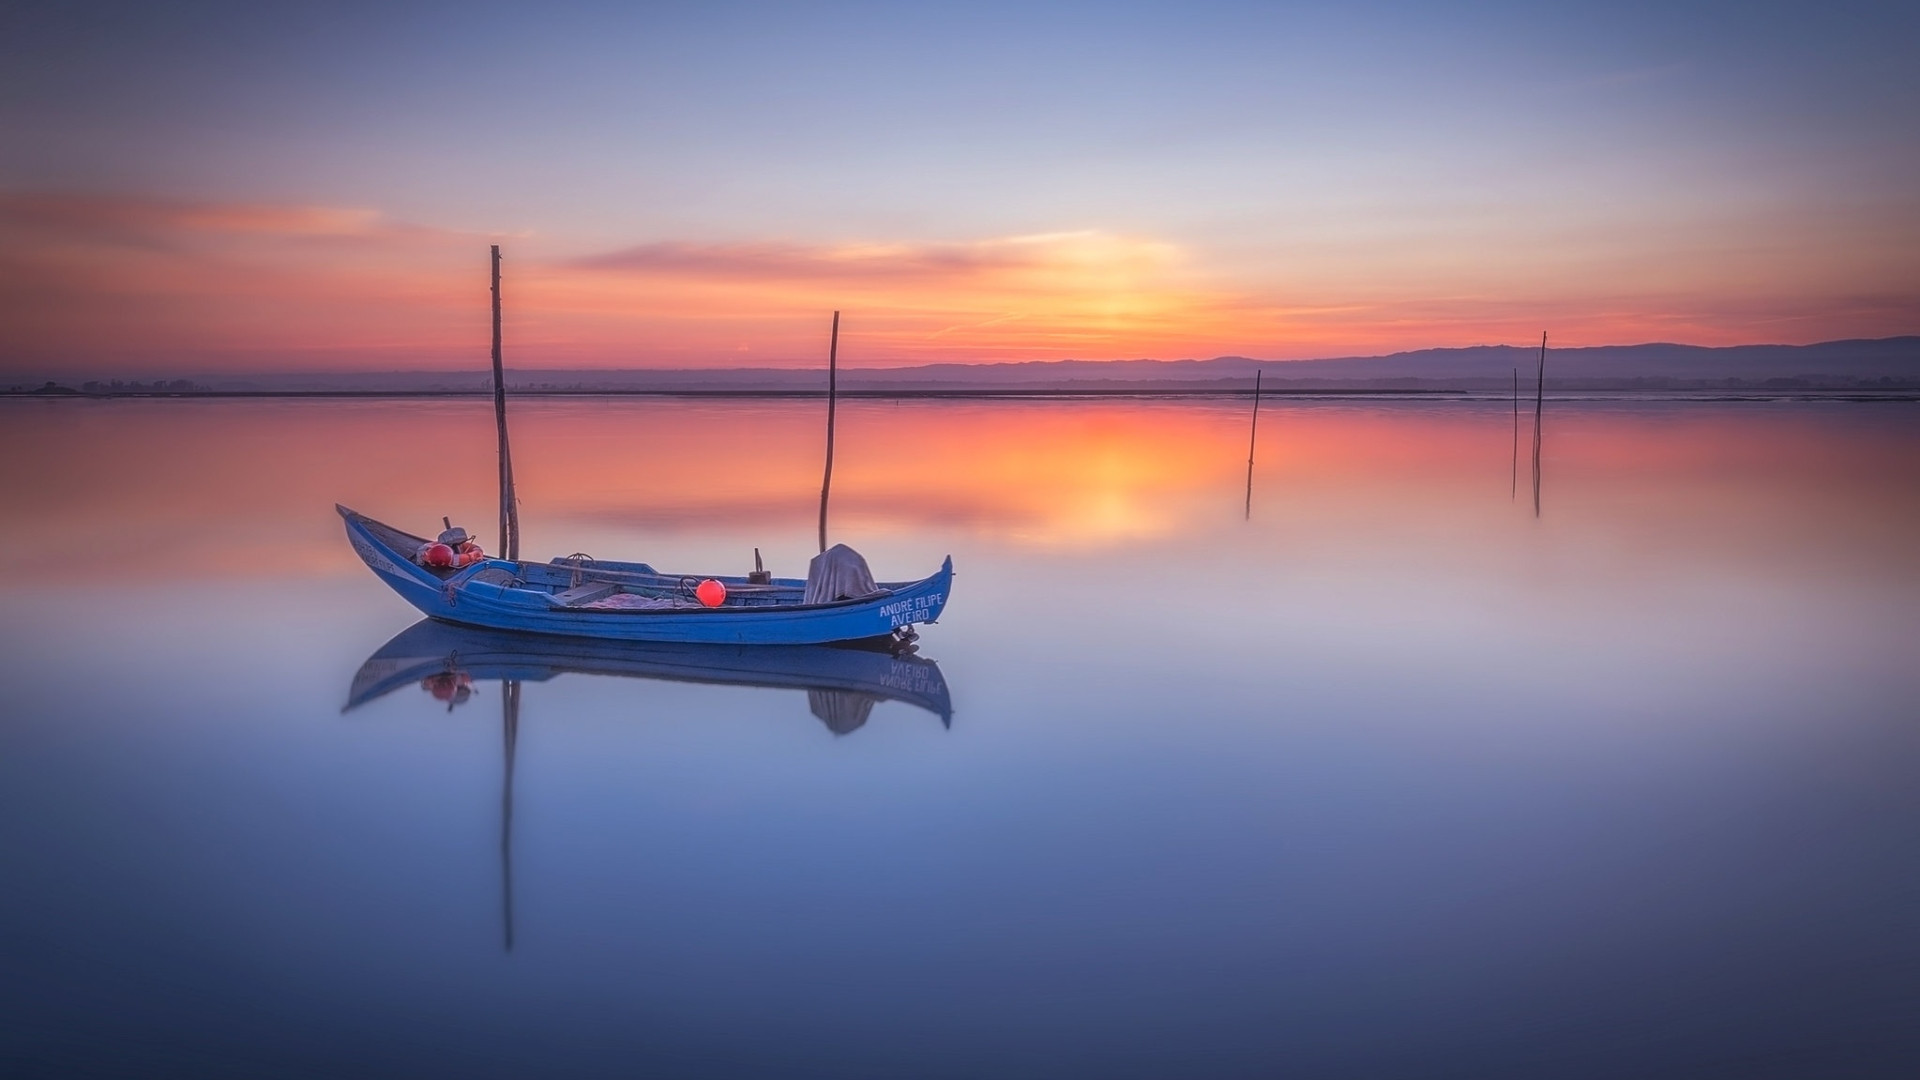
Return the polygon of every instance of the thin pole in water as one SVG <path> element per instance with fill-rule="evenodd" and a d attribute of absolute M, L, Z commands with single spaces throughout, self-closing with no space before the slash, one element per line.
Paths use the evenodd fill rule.
<path fill-rule="evenodd" d="M 1262 370 L 1257 368 L 1253 400 L 1252 418 L 1250 428 L 1249 456 L 1246 489 L 1246 498 L 1245 519 L 1250 521 L 1251 505 L 1251 493 L 1257 437 L 1257 423 L 1260 400 Z"/>
<path fill-rule="evenodd" d="M 828 502 L 833 464 L 835 417 L 837 390 L 837 337 L 840 312 L 834 311 L 830 341 L 829 366 L 829 390 L 826 450 L 819 519 L 819 549 L 823 554 L 827 546 L 827 530 Z"/>
<path fill-rule="evenodd" d="M 491 247 L 492 285 L 492 366 L 499 460 L 500 507 L 499 522 L 502 555 L 517 561 L 519 553 L 519 536 L 516 499 L 509 446 L 502 351 L 502 308 L 500 274 L 501 253 L 498 244 Z"/>
<path fill-rule="evenodd" d="M 520 680 L 502 680 L 504 770 L 502 796 L 501 853 L 504 949 L 511 953 L 514 940 L 511 835 L 514 767 L 516 754 L 521 688 Z"/>
<path fill-rule="evenodd" d="M 1547 345 L 1547 334 L 1543 331 L 1540 349 L 1536 391 L 1536 411 L 1534 423 L 1532 461 L 1533 469 L 1533 488 L 1534 506 L 1536 518 L 1540 516 L 1541 504 L 1541 464 L 1544 375 L 1544 363 Z"/>
<path fill-rule="evenodd" d="M 1517 461 L 1518 439 L 1518 370 L 1516 366 L 1513 370 L 1512 409 L 1512 459 L 1510 481 L 1510 499 L 1517 498 Z"/>

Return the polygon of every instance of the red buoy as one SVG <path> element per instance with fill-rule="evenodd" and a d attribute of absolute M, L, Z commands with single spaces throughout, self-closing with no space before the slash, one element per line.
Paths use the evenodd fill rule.
<path fill-rule="evenodd" d="M 708 607 L 718 607 L 724 602 L 726 594 L 725 586 L 719 581 L 712 579 L 708 579 L 701 582 L 695 590 L 695 595 L 701 604 Z"/>
<path fill-rule="evenodd" d="M 448 545 L 440 543 L 434 543 L 427 548 L 423 560 L 427 566 L 445 568 L 454 565 L 455 556 L 452 548 Z"/>

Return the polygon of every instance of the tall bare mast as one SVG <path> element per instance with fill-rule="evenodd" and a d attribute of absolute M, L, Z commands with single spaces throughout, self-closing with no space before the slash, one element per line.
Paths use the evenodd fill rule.
<path fill-rule="evenodd" d="M 516 498 L 510 452 L 506 414 L 506 401 L 502 352 L 502 307 L 500 277 L 501 252 L 497 244 L 491 247 L 492 287 L 492 366 L 495 410 L 498 439 L 500 502 L 499 524 L 501 540 L 500 551 L 505 558 L 518 560 L 519 555 L 519 534 Z"/>
<path fill-rule="evenodd" d="M 1250 434 L 1248 468 L 1246 486 L 1246 495 L 1245 518 L 1250 521 L 1251 507 L 1251 491 L 1253 478 L 1258 414 L 1260 399 L 1262 371 L 1257 368 L 1253 398 L 1252 417 L 1250 425 Z"/>
<path fill-rule="evenodd" d="M 829 367 L 829 393 L 825 463 L 819 518 L 819 549 L 823 554 L 827 546 L 827 530 L 828 502 L 833 464 L 835 416 L 837 389 L 837 335 L 840 312 L 834 311 L 830 340 Z"/>
<path fill-rule="evenodd" d="M 1512 395 L 1512 460 L 1510 474 L 1510 500 L 1517 498 L 1518 409 L 1518 370 L 1516 366 L 1513 370 Z"/>
<path fill-rule="evenodd" d="M 1533 492 L 1535 515 L 1539 518 L 1541 507 L 1541 466 L 1544 381 L 1544 363 L 1547 346 L 1547 334 L 1543 331 L 1539 357 L 1536 390 L 1536 411 L 1534 421 L 1532 458 L 1533 472 Z"/>

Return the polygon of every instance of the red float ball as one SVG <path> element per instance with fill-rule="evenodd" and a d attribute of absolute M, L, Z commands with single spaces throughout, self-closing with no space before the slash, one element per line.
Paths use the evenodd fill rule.
<path fill-rule="evenodd" d="M 708 579 L 701 582 L 695 590 L 695 595 L 701 604 L 708 607 L 718 607 L 724 602 L 726 594 L 725 586 L 719 581 L 712 579 Z"/>
<path fill-rule="evenodd" d="M 449 567 L 453 565 L 455 557 L 452 548 L 446 544 L 434 543 L 428 547 L 424 556 L 425 564 L 432 567 Z"/>

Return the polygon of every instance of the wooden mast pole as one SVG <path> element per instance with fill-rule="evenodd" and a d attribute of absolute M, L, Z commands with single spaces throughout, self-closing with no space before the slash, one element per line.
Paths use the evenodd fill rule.
<path fill-rule="evenodd" d="M 1512 461 L 1510 473 L 1510 500 L 1517 498 L 1517 459 L 1518 437 L 1518 370 L 1516 366 L 1513 370 L 1512 397 Z"/>
<path fill-rule="evenodd" d="M 1257 423 L 1260 400 L 1262 371 L 1257 368 L 1253 399 L 1252 418 L 1250 428 L 1249 455 L 1246 488 L 1246 497 L 1245 518 L 1250 521 L 1251 505 L 1251 493 L 1257 437 Z"/>
<path fill-rule="evenodd" d="M 828 502 L 833 464 L 836 396 L 837 398 L 837 335 L 840 312 L 834 311 L 830 340 L 829 367 L 829 391 L 826 450 L 819 519 L 819 549 L 823 554 L 827 546 L 827 530 Z"/>
<path fill-rule="evenodd" d="M 1541 492 L 1541 464 L 1544 375 L 1544 363 L 1547 345 L 1547 333 L 1543 331 L 1539 357 L 1536 390 L 1536 410 L 1534 422 L 1532 461 L 1533 467 L 1533 486 L 1534 506 L 1536 517 L 1540 516 Z"/>
<path fill-rule="evenodd" d="M 502 353 L 502 306 L 500 276 L 500 246 L 494 244 L 491 249 L 492 337 L 492 365 L 495 410 L 498 441 L 500 500 L 499 526 L 501 539 L 500 551 L 505 558 L 517 560 L 519 556 L 519 530 L 506 415 L 506 397 Z"/>

